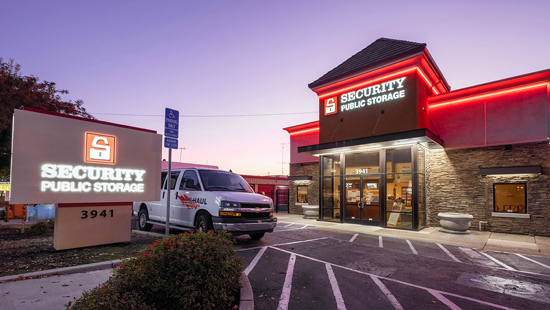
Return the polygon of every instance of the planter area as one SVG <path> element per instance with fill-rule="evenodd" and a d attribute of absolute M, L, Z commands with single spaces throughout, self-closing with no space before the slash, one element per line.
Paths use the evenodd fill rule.
<path fill-rule="evenodd" d="M 319 206 L 315 205 L 302 205 L 302 206 L 304 217 L 302 218 L 307 219 L 318 219 L 319 217 Z"/>
<path fill-rule="evenodd" d="M 461 234 L 469 234 L 468 229 L 470 228 L 473 217 L 472 215 L 463 213 L 458 213 L 449 212 L 445 213 L 439 213 L 438 215 L 440 218 L 440 224 L 442 228 L 441 231 L 450 233 Z"/>

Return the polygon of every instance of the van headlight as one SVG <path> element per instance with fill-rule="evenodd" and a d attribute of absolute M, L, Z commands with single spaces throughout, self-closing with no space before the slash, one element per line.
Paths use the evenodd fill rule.
<path fill-rule="evenodd" d="M 240 207 L 240 203 L 236 202 L 226 201 L 221 201 L 221 203 L 220 207 L 223 208 L 238 208 Z"/>

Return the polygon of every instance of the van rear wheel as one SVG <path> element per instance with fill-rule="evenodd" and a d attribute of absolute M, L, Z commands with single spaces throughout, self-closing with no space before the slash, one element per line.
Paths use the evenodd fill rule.
<path fill-rule="evenodd" d="M 138 216 L 138 227 L 140 231 L 150 231 L 152 227 L 152 224 L 147 223 L 147 222 L 149 219 L 147 210 L 144 208 L 143 208 L 139 211 Z"/>
<path fill-rule="evenodd" d="M 212 221 L 210 215 L 206 213 L 201 213 L 197 219 L 195 228 L 200 231 L 206 232 L 213 229 Z"/>
<path fill-rule="evenodd" d="M 253 240 L 260 240 L 265 234 L 265 232 L 260 232 L 262 233 L 255 233 L 249 234 L 250 238 Z"/>

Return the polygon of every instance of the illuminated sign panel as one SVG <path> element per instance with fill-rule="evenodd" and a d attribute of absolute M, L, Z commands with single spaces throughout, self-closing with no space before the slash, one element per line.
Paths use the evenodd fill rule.
<path fill-rule="evenodd" d="M 405 98 L 405 91 L 404 87 L 405 77 L 401 77 L 393 80 L 373 85 L 353 91 L 345 93 L 340 96 L 340 111 L 342 112 L 351 111 L 357 109 L 398 99 Z"/>
<path fill-rule="evenodd" d="M 336 96 L 329 98 L 328 98 L 324 100 L 324 109 L 325 113 L 324 114 L 325 116 L 338 113 L 337 112 L 337 98 Z"/>
<path fill-rule="evenodd" d="M 115 164 L 116 138 L 117 137 L 106 135 L 86 132 L 86 145 L 85 149 L 86 155 L 85 162 L 90 163 L 94 163 Z"/>
<path fill-rule="evenodd" d="M 160 179 L 162 136 L 150 131 L 113 124 L 23 110 L 16 110 L 14 114 L 10 203 L 30 204 L 35 203 L 72 203 L 123 202 L 157 200 L 160 195 Z"/>

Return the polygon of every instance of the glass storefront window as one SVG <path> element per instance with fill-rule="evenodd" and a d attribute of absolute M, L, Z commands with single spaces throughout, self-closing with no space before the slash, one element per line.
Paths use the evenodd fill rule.
<path fill-rule="evenodd" d="M 386 226 L 398 228 L 409 229 L 413 229 L 413 185 L 412 152 L 410 147 L 405 149 L 395 149 L 386 151 L 386 164 L 387 168 L 386 175 Z"/>
<path fill-rule="evenodd" d="M 308 196 L 307 198 L 308 186 L 306 185 L 298 185 L 297 188 L 297 202 L 300 203 L 308 203 Z"/>
<path fill-rule="evenodd" d="M 361 153 L 347 154 L 345 157 L 345 174 L 348 175 L 371 174 L 380 174 L 379 164 L 379 152 L 372 152 L 370 153 Z"/>
<path fill-rule="evenodd" d="M 331 155 L 329 156 L 323 156 L 322 159 L 323 172 L 323 176 L 327 176 L 340 175 L 340 168 L 341 164 L 340 161 L 340 155 Z"/>
<path fill-rule="evenodd" d="M 322 219 L 328 221 L 340 221 L 340 216 L 341 212 L 340 207 L 340 200 L 341 186 L 340 177 L 323 177 L 322 190 Z"/>
<path fill-rule="evenodd" d="M 527 213 L 526 202 L 526 183 L 496 183 L 493 185 L 494 193 L 494 212 L 519 213 Z"/>

